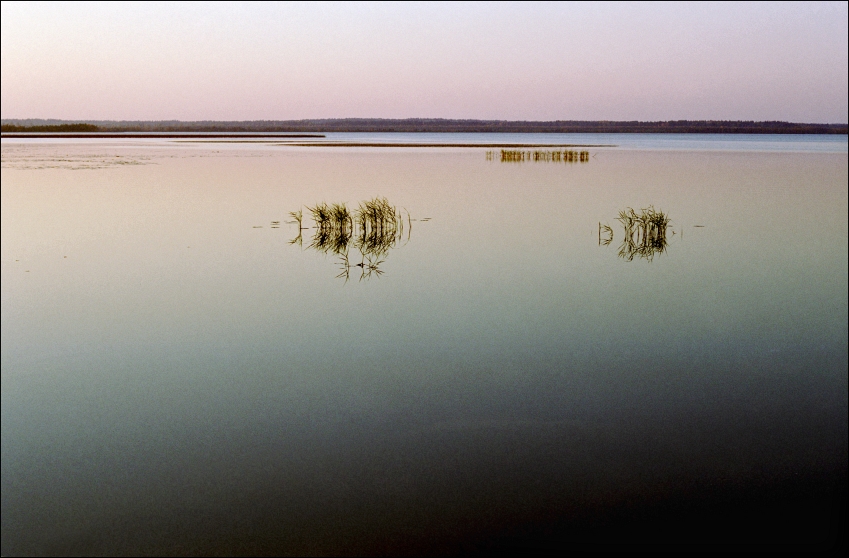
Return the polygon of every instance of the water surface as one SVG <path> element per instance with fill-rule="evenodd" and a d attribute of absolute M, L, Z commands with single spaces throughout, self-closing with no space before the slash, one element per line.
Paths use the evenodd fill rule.
<path fill-rule="evenodd" d="M 721 548 L 744 536 L 748 545 L 823 545 L 833 536 L 847 465 L 847 140 L 779 136 L 681 139 L 609 138 L 618 148 L 593 148 L 588 163 L 501 163 L 478 148 L 318 148 L 236 144 L 188 144 L 165 140 L 3 140 L 2 186 L 2 554 L 272 553 L 476 553 L 554 542 L 577 550 L 619 542 L 672 545 L 706 539 Z M 339 253 L 310 248 L 316 229 L 299 230 L 291 215 L 321 202 L 356 204 L 383 196 L 405 216 L 405 236 L 384 253 L 380 275 L 339 277 Z M 622 259 L 619 210 L 651 206 L 671 217 L 667 247 L 652 258 Z M 546 142 L 603 143 L 596 139 L 544 137 Z M 600 242 L 600 224 L 614 231 L 610 245 Z M 417 141 L 443 141 L 428 134 L 405 134 Z"/>

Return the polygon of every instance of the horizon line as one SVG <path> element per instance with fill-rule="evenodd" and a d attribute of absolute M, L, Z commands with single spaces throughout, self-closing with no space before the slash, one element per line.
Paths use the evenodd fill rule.
<path fill-rule="evenodd" d="M 41 122 L 83 123 L 94 122 L 125 123 L 184 123 L 188 124 L 199 123 L 232 124 L 239 123 L 304 123 L 327 122 L 410 122 L 474 123 L 547 124 L 616 124 L 727 123 L 835 126 L 848 126 L 849 122 L 798 122 L 783 120 L 682 119 L 650 120 L 570 119 L 540 120 L 525 120 L 466 118 L 420 117 L 389 118 L 385 117 L 334 117 L 312 118 L 223 120 L 211 119 L 122 119 L 80 118 L 76 119 L 31 117 L 27 118 L 13 118 L 0 118 L 0 123 L 7 124 L 24 121 Z"/>

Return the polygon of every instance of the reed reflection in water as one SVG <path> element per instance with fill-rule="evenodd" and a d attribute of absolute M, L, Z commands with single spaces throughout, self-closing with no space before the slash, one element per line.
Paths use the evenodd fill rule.
<path fill-rule="evenodd" d="M 2 169 L 2 421 L 2 555 L 442 555 L 482 553 L 579 554 L 667 553 L 816 553 L 837 536 L 847 477 L 847 199 L 847 154 L 708 150 L 608 150 L 587 164 L 540 163 L 510 164 L 480 158 L 486 149 L 283 149 L 236 143 L 206 158 L 206 147 L 151 141 L 151 145 L 90 143 L 106 156 L 160 153 L 157 163 L 78 172 L 67 169 Z M 352 220 L 360 202 L 383 195 L 403 213 L 402 246 L 414 222 L 418 239 L 386 258 L 381 279 L 359 282 L 361 267 L 342 288 L 336 254 L 305 250 L 319 231 L 307 206 L 345 201 Z M 616 218 L 629 205 L 638 214 L 651 203 L 669 213 L 668 253 L 649 264 L 617 257 L 625 228 Z M 28 160 L 59 161 L 79 144 L 29 142 Z M 592 217 L 610 226 L 609 247 L 592 246 Z M 300 208 L 303 225 L 274 224 Z M 349 263 L 360 263 L 351 232 Z M 302 232 L 302 247 L 286 244 Z"/>
<path fill-rule="evenodd" d="M 624 231 L 624 237 L 618 252 L 618 256 L 628 261 L 633 261 L 635 257 L 651 262 L 655 256 L 666 252 L 668 246 L 667 231 L 670 226 L 671 220 L 666 213 L 650 206 L 642 209 L 638 212 L 630 207 L 620 211 L 616 220 L 622 224 Z M 613 230 L 609 225 L 599 223 L 599 246 L 609 246 L 614 238 Z"/>
<path fill-rule="evenodd" d="M 382 275 L 383 271 L 380 267 L 388 256 L 389 250 L 396 247 L 404 240 L 409 241 L 413 221 L 408 211 L 404 210 L 406 214 L 406 227 L 403 213 L 388 202 L 386 198 L 377 197 L 369 200 L 361 202 L 355 210 L 350 211 L 345 203 L 328 204 L 323 202 L 307 208 L 314 222 L 314 234 L 307 248 L 320 252 L 338 256 L 340 272 L 337 277 L 349 281 L 352 268 L 360 268 L 360 280 Z M 299 225 L 298 235 L 289 242 L 303 247 L 302 231 L 309 229 L 303 226 L 303 213 L 301 209 L 290 213 L 294 220 L 290 223 Z M 359 255 L 351 252 L 352 247 Z"/>
<path fill-rule="evenodd" d="M 559 150 L 536 150 L 532 151 L 514 150 L 509 150 L 501 149 L 500 153 L 492 150 L 486 152 L 486 160 L 496 160 L 496 156 L 502 162 L 523 162 L 527 161 L 540 162 L 556 162 L 573 163 L 577 162 L 584 163 L 589 162 L 589 151 Z"/>

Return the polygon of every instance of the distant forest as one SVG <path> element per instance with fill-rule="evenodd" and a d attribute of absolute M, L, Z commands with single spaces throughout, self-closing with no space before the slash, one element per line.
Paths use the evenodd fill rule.
<path fill-rule="evenodd" d="M 273 121 L 99 121 L 93 120 L 83 123 L 59 120 L 29 119 L 2 119 L 2 132 L 272 132 L 467 132 L 536 133 L 691 133 L 714 134 L 847 134 L 847 124 L 821 124 L 772 121 L 698 121 L 688 120 L 645 122 L 635 121 L 517 121 L 432 119 L 384 119 L 352 118 Z"/>
<path fill-rule="evenodd" d="M 96 132 L 101 131 L 101 127 L 91 124 L 78 123 L 76 124 L 43 125 L 22 125 L 8 124 L 2 123 L 2 132 L 51 132 L 55 133 L 74 132 Z"/>

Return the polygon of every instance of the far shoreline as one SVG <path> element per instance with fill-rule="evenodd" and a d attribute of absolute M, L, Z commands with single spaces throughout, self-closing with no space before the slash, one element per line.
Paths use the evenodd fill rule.
<path fill-rule="evenodd" d="M 0 138 L 29 139 L 110 139 L 125 138 L 166 139 L 189 138 L 205 138 L 209 139 L 222 138 L 263 138 L 292 139 L 325 138 L 325 134 L 290 134 L 256 133 L 247 134 L 235 133 L 142 133 L 133 132 L 119 133 L 100 133 L 96 132 L 88 133 L 41 133 L 37 132 L 27 133 L 14 132 L 0 134 Z"/>
<path fill-rule="evenodd" d="M 336 118 L 322 119 L 219 121 L 211 120 L 186 121 L 174 120 L 86 120 L 81 121 L 50 119 L 7 119 L 0 120 L 0 131 L 4 134 L 41 133 L 50 134 L 78 134 L 82 133 L 118 134 L 195 133 L 218 134 L 264 134 L 391 133 L 489 133 L 548 134 L 737 134 L 848 135 L 849 127 L 846 123 L 814 123 L 775 121 L 711 120 L 627 121 L 593 120 L 556 120 L 548 121 L 449 119 L 435 118 Z"/>

